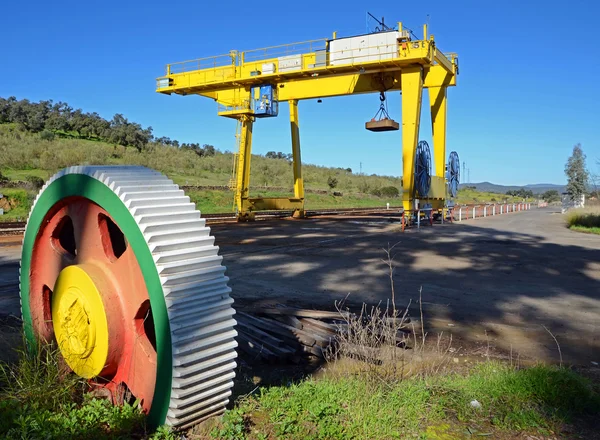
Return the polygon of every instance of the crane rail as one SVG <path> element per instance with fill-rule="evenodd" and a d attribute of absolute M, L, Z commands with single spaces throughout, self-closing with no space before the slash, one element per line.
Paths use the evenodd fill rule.
<path fill-rule="evenodd" d="M 306 214 L 308 218 L 312 217 L 332 215 L 364 215 L 382 213 L 392 214 L 396 213 L 400 217 L 403 211 L 402 206 L 390 206 L 389 208 L 385 207 L 344 208 L 335 208 L 306 210 Z M 202 214 L 202 217 L 206 219 L 206 224 L 237 223 L 237 218 L 236 214 L 232 212 L 226 213 L 218 213 Z M 25 232 L 26 222 L 0 222 L 0 235 L 17 235 Z M 264 220 L 289 217 L 293 215 L 293 210 L 287 210 L 283 211 L 261 211 L 255 213 L 255 220 Z M 494 204 L 479 203 L 473 204 L 455 205 L 454 210 L 456 213 L 458 208 L 468 209 L 471 208 L 482 208 L 487 205 L 492 205 Z"/>

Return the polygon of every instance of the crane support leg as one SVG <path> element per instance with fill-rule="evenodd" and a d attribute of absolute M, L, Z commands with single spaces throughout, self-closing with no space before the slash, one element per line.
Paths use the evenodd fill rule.
<path fill-rule="evenodd" d="M 402 92 L 402 138 L 403 160 L 403 206 L 406 211 L 414 208 L 411 204 L 413 198 L 412 189 L 414 186 L 414 168 L 415 154 L 418 140 L 422 98 L 423 80 L 422 71 L 422 67 L 410 67 L 402 70 L 401 76 Z"/>
<path fill-rule="evenodd" d="M 238 221 L 249 221 L 254 220 L 254 213 L 248 209 L 252 206 L 248 203 L 250 179 L 251 149 L 252 143 L 253 118 L 245 115 L 240 117 L 241 125 L 241 136 L 239 146 L 239 155 L 237 167 L 237 177 L 235 198 L 235 202 L 237 209 Z"/>
<path fill-rule="evenodd" d="M 430 87 L 429 92 L 432 126 L 433 148 L 434 152 L 435 176 L 445 178 L 446 153 L 446 127 L 447 115 L 446 110 L 447 106 L 446 91 L 446 87 Z"/>
<path fill-rule="evenodd" d="M 304 209 L 304 187 L 303 183 L 300 144 L 299 130 L 298 107 L 298 100 L 289 100 L 291 133 L 292 145 L 293 164 L 294 184 L 294 197 L 302 201 L 302 207 L 298 209 L 295 209 L 293 216 L 297 218 L 304 218 L 305 214 Z"/>

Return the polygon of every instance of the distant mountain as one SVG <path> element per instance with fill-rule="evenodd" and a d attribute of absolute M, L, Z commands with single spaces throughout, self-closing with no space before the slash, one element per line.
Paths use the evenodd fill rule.
<path fill-rule="evenodd" d="M 544 184 L 531 184 L 522 186 L 510 185 L 499 185 L 488 182 L 481 182 L 479 183 L 463 183 L 459 185 L 460 188 L 469 187 L 475 187 L 477 190 L 485 192 L 491 192 L 505 194 L 507 191 L 516 190 L 523 188 L 530 190 L 535 194 L 540 194 L 550 190 L 555 190 L 560 193 L 564 192 L 566 185 Z"/>

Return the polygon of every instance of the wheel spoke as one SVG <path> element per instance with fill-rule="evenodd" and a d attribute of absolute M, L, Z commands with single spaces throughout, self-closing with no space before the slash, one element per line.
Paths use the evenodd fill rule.
<path fill-rule="evenodd" d="M 33 264 L 30 274 L 30 292 L 29 300 L 32 313 L 32 323 L 37 332 L 47 340 L 52 340 L 53 334 L 52 315 L 51 311 L 52 297 L 55 283 L 61 270 L 75 262 L 76 257 L 65 248 L 68 240 L 69 230 L 67 208 L 63 206 L 48 219 L 36 240 L 38 244 L 33 250 L 32 255 Z"/>
<path fill-rule="evenodd" d="M 73 222 L 73 226 L 78 263 L 82 263 L 94 261 L 101 261 L 106 259 L 101 238 L 99 227 L 99 216 L 103 211 L 99 206 L 82 200 L 69 205 L 68 212 Z"/>
<path fill-rule="evenodd" d="M 133 395 L 137 398 L 141 400 L 141 404 L 145 411 L 150 409 L 155 386 L 156 376 L 156 352 L 146 335 L 137 333 L 133 345 L 130 364 L 128 373 L 125 379 L 125 382 Z"/>

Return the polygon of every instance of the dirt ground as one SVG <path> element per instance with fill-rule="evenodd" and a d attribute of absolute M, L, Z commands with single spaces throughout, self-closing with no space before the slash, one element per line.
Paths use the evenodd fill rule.
<path fill-rule="evenodd" d="M 560 213 L 551 207 L 487 218 L 401 231 L 398 223 L 383 215 L 356 218 L 322 217 L 304 220 L 273 220 L 244 224 L 213 225 L 212 230 L 224 261 L 237 304 L 260 306 L 266 303 L 278 303 L 333 309 L 335 301 L 343 301 L 357 312 L 363 302 L 373 305 L 390 300 L 390 281 L 385 249 L 392 246 L 396 306 L 410 305 L 410 317 L 420 326 L 419 296 L 421 291 L 424 326 L 429 335 L 453 335 L 457 349 L 464 344 L 473 353 L 496 349 L 515 358 L 559 361 L 556 337 L 564 362 L 591 367 L 600 360 L 600 236 L 571 232 L 563 226 Z M 0 237 L 0 315 L 19 314 L 18 276 L 21 236 Z"/>

